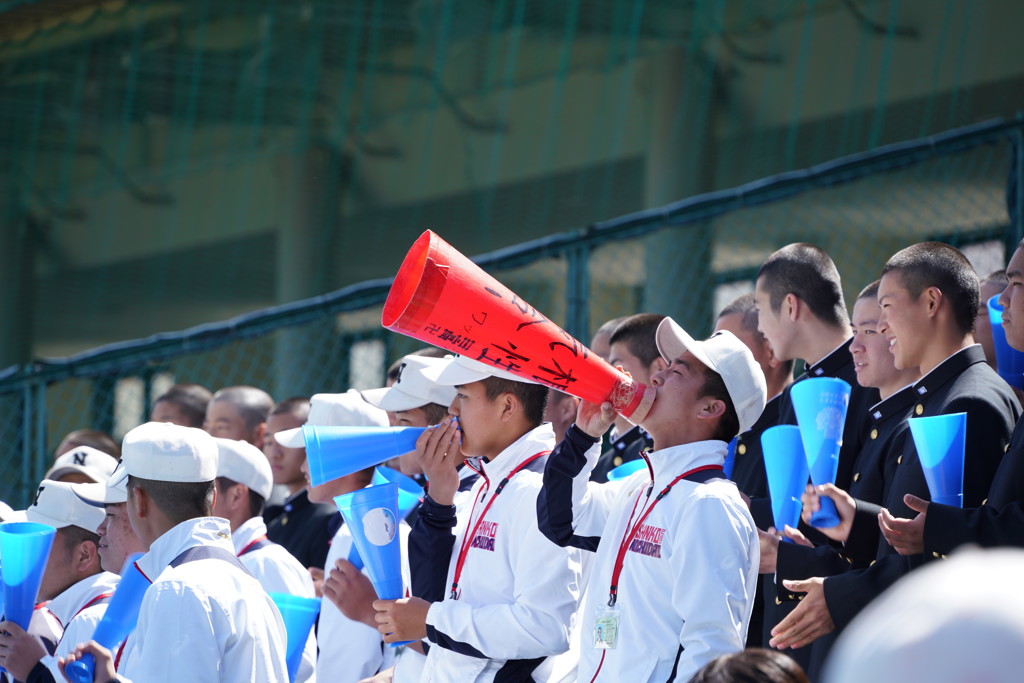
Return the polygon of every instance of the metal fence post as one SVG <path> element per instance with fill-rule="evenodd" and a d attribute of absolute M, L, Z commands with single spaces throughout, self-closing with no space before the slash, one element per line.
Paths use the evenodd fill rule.
<path fill-rule="evenodd" d="M 567 332 L 585 343 L 589 343 L 589 299 L 590 279 L 589 266 L 590 246 L 580 246 L 569 250 L 567 254 L 567 279 L 566 288 L 567 306 L 565 323 Z"/>

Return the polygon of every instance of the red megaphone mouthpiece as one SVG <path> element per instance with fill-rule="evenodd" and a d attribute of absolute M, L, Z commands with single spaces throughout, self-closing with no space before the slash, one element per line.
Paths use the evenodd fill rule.
<path fill-rule="evenodd" d="M 656 390 L 632 379 L 614 368 L 435 234 L 428 230 L 417 239 L 402 263 L 383 308 L 382 323 L 385 328 L 499 368 L 527 380 L 540 383 L 597 404 L 608 401 L 623 417 L 638 425 L 646 416 L 654 400 Z"/>

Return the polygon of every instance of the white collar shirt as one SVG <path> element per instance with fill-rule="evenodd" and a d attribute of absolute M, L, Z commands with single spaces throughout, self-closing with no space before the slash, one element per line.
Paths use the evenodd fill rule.
<path fill-rule="evenodd" d="M 215 546 L 234 554 L 228 522 L 221 518 L 205 517 L 181 522 L 153 542 L 148 553 L 138 560 L 137 566 L 152 583 L 144 596 L 136 630 L 127 640 L 119 673 L 122 678 L 143 683 L 232 683 L 243 681 L 266 683 L 288 683 L 285 659 L 286 632 L 280 614 L 258 581 L 240 568 L 219 558 L 204 558 L 171 567 L 170 563 L 184 551 L 197 546 Z"/>

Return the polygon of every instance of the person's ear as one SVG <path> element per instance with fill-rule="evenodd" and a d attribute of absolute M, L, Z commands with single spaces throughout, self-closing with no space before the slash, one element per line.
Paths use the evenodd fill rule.
<path fill-rule="evenodd" d="M 783 311 L 788 319 L 792 322 L 795 322 L 801 313 L 801 300 L 795 295 L 791 293 L 787 293 L 783 301 Z"/>
<path fill-rule="evenodd" d="M 96 543 L 90 540 L 86 540 L 79 543 L 74 549 L 72 555 L 72 568 L 77 572 L 84 572 L 99 564 L 98 555 L 98 548 Z"/>
<path fill-rule="evenodd" d="M 499 404 L 500 414 L 500 421 L 506 422 L 512 419 L 517 412 L 523 412 L 518 398 L 513 393 L 504 393 L 495 400 Z"/>
<path fill-rule="evenodd" d="M 132 507 L 136 518 L 141 519 L 145 518 L 149 516 L 149 509 L 152 503 L 145 489 L 135 486 L 131 490 L 128 500 L 128 504 Z"/>
<path fill-rule="evenodd" d="M 723 400 L 710 397 L 702 397 L 699 401 L 699 409 L 697 415 L 698 419 L 707 420 L 714 420 L 724 415 L 727 406 Z"/>
<path fill-rule="evenodd" d="M 266 423 L 262 422 L 256 427 L 252 433 L 252 443 L 258 448 L 262 450 L 263 449 L 264 441 L 266 434 Z"/>
<path fill-rule="evenodd" d="M 933 286 L 925 289 L 921 296 L 923 297 L 926 305 L 926 312 L 929 317 L 934 317 L 937 313 L 944 297 L 940 289 Z"/>

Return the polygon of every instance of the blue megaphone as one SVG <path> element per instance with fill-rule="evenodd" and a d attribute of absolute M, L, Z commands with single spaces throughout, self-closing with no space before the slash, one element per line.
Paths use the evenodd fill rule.
<path fill-rule="evenodd" d="M 998 304 L 999 294 L 990 298 L 987 303 L 988 314 L 991 326 L 991 332 L 996 355 L 997 367 L 998 374 L 1009 384 L 1019 389 L 1024 387 L 1024 352 L 1015 349 L 1008 344 L 1002 322 L 1003 307 Z"/>
<path fill-rule="evenodd" d="M 737 442 L 738 437 L 734 437 L 728 444 L 725 459 L 723 466 L 723 472 L 726 478 L 731 480 L 735 465 L 735 461 Z"/>
<path fill-rule="evenodd" d="M 150 584 L 134 564 L 143 554 L 135 553 L 127 558 L 121 573 L 121 578 L 107 607 L 91 638 L 108 650 L 114 650 L 136 627 L 144 595 Z M 81 659 L 67 665 L 65 669 L 65 677 L 73 683 L 92 683 L 94 675 L 95 663 L 94 657 L 87 653 Z"/>
<path fill-rule="evenodd" d="M 398 483 L 388 483 L 360 489 L 334 498 L 335 502 L 342 514 L 351 533 L 353 542 L 365 564 L 367 573 L 380 599 L 398 599 L 405 595 L 401 570 L 401 554 L 398 527 L 400 520 L 398 513 Z M 404 643 L 391 643 L 392 648 Z"/>
<path fill-rule="evenodd" d="M 606 477 L 608 482 L 624 479 L 646 467 L 646 463 L 643 458 L 637 458 L 633 460 L 625 462 L 608 471 Z"/>
<path fill-rule="evenodd" d="M 963 485 L 966 426 L 966 413 L 955 413 L 943 415 L 907 419 L 929 490 L 932 502 L 959 507 L 963 507 Z"/>
<path fill-rule="evenodd" d="M 851 390 L 851 386 L 842 379 L 821 377 L 802 380 L 792 385 L 790 394 L 800 431 L 811 480 L 816 486 L 835 482 L 842 439 Z M 836 526 L 840 521 L 833 500 L 821 496 L 819 509 L 810 519 L 811 525 L 824 528 Z"/>
<path fill-rule="evenodd" d="M 286 659 L 289 681 L 294 682 L 300 665 L 304 649 L 310 633 L 319 613 L 321 605 L 321 600 L 296 596 L 283 593 L 270 592 L 269 594 L 281 614 L 287 632 Z"/>
<path fill-rule="evenodd" d="M 775 528 L 781 532 L 786 525 L 796 528 L 799 522 L 802 507 L 801 496 L 808 482 L 809 472 L 799 427 L 792 425 L 778 425 L 765 430 L 761 436 L 762 450 L 767 477 Z"/>
<path fill-rule="evenodd" d="M 302 426 L 307 456 L 307 464 L 311 485 L 316 486 L 382 463 L 394 457 L 412 450 L 424 428 L 411 427 L 334 427 Z"/>
<path fill-rule="evenodd" d="M 37 600 L 37 596 L 56 530 L 53 526 L 29 522 L 9 522 L 0 524 L 0 556 L 3 562 L 3 585 L 5 617 L 27 631 Z"/>
<path fill-rule="evenodd" d="M 405 519 L 420 504 L 424 491 L 423 487 L 413 479 L 391 468 L 379 466 L 375 469 L 371 483 L 376 486 L 392 482 L 398 484 L 398 512 L 401 519 Z"/>

